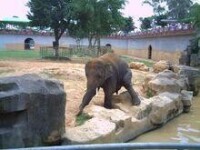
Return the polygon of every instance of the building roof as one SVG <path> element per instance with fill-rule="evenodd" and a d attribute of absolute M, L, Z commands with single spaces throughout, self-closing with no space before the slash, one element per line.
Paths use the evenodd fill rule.
<path fill-rule="evenodd" d="M 0 19 L 0 22 L 13 23 L 28 23 L 31 21 L 28 19 L 24 18 L 20 18 L 16 16 L 12 16 L 14 17 L 7 17 Z"/>

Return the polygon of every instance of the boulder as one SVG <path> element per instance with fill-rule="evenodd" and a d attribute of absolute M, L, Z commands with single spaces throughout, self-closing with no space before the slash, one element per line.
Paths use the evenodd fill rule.
<path fill-rule="evenodd" d="M 171 62 L 163 60 L 162 60 L 158 62 L 153 65 L 153 72 L 158 73 L 163 71 L 167 69 L 170 70 L 174 70 L 173 65 L 172 66 Z"/>
<path fill-rule="evenodd" d="M 158 94 L 164 92 L 180 93 L 180 89 L 181 91 L 179 84 L 177 82 L 176 75 L 171 71 L 165 71 L 161 73 L 156 76 L 155 78 L 148 82 L 148 86 L 150 90 L 151 90 L 155 93 Z"/>
<path fill-rule="evenodd" d="M 184 112 L 186 112 L 186 113 L 190 111 L 190 108 L 192 104 L 193 94 L 193 92 L 191 91 L 182 90 L 181 92 L 182 96 L 182 101 L 184 108 Z"/>
<path fill-rule="evenodd" d="M 156 75 L 151 74 L 147 75 L 144 79 L 144 83 L 143 81 L 141 90 L 143 93 L 147 93 L 147 92 L 149 89 L 148 85 L 149 81 L 150 81 L 154 78 L 155 78 Z"/>
<path fill-rule="evenodd" d="M 167 70 L 167 69 L 163 71 L 158 73 L 155 77 L 156 78 L 163 78 L 174 79 L 178 79 L 179 78 L 177 74 L 170 70 Z"/>
<path fill-rule="evenodd" d="M 65 145 L 68 144 L 78 144 L 85 143 L 83 144 L 90 143 L 107 143 L 111 141 L 115 131 L 116 127 L 116 125 L 108 120 L 101 118 L 92 118 L 84 124 L 84 125 L 73 128 L 70 128 L 66 130 L 66 132 L 63 138 L 64 140 L 63 144 Z M 65 136 L 69 138 L 65 139 L 67 138 L 64 138 Z"/>
<path fill-rule="evenodd" d="M 200 65 L 200 58 L 199 54 L 191 54 L 190 59 L 190 66 L 195 67 L 199 67 Z"/>
<path fill-rule="evenodd" d="M 189 85 L 188 78 L 184 76 L 181 77 L 180 75 L 180 77 L 176 82 L 180 87 L 181 90 L 189 90 Z"/>
<path fill-rule="evenodd" d="M 198 95 L 198 94 L 200 90 L 200 70 L 192 67 L 185 66 L 181 66 L 180 68 L 179 75 L 180 76 L 183 78 L 186 78 L 187 80 L 187 90 L 192 91 L 193 91 L 194 96 Z"/>
<path fill-rule="evenodd" d="M 175 117 L 181 113 L 182 113 L 183 109 L 183 105 L 181 99 L 182 99 L 180 94 L 176 93 L 173 93 L 166 92 L 159 94 L 159 95 L 152 98 L 153 100 L 152 106 L 152 110 L 149 116 L 151 124 L 155 126 L 159 126 L 162 125 L 171 119 Z"/>
<path fill-rule="evenodd" d="M 152 78 L 146 77 L 145 82 L 145 84 L 143 86 L 143 90 L 146 91 L 148 91 L 144 89 L 148 89 L 152 91 L 153 93 L 158 94 L 164 92 L 162 91 L 175 92 L 180 93 L 181 90 L 190 90 L 189 85 L 188 77 L 184 74 L 178 74 L 173 72 L 169 70 L 163 70 L 165 71 L 161 72 Z"/>
<path fill-rule="evenodd" d="M 183 105 L 181 99 L 181 95 L 176 93 L 173 94 L 169 93 L 163 93 L 157 96 L 150 99 L 141 98 L 141 106 L 132 106 L 130 103 L 130 96 L 128 92 L 125 92 L 119 95 L 113 96 L 114 105 L 115 109 L 107 109 L 101 106 L 92 105 L 87 107 L 84 112 L 93 118 L 87 121 L 81 126 L 70 128 L 67 129 L 66 133 L 63 137 L 64 143 L 62 144 L 76 144 L 101 143 L 126 142 L 148 131 L 156 128 L 162 125 L 171 119 L 179 115 L 183 110 Z"/>
<path fill-rule="evenodd" d="M 50 80 L 42 78 L 37 75 L 33 74 L 29 74 L 20 76 L 0 78 L 0 148 L 14 148 L 35 146 L 39 146 L 47 144 L 55 144 L 61 141 L 61 136 L 64 131 L 65 125 L 65 111 L 66 95 L 64 91 L 63 85 L 58 81 L 54 80 Z"/>
<path fill-rule="evenodd" d="M 93 118 L 82 125 L 77 127 L 68 128 L 63 138 L 65 144 L 71 144 L 106 143 L 113 143 L 126 142 L 146 132 L 159 127 L 163 125 L 170 120 L 181 114 L 183 111 L 187 113 L 190 109 L 192 98 L 193 97 L 192 92 L 182 90 L 180 85 L 176 82 L 181 78 L 177 74 L 169 70 L 166 70 L 156 75 L 147 76 L 145 80 L 148 89 L 149 89 L 156 93 L 150 98 L 146 98 L 138 95 L 142 103 L 138 106 L 133 106 L 131 103 L 131 97 L 128 92 L 124 92 L 118 95 L 115 95 L 112 97 L 113 109 L 107 109 L 102 106 L 91 105 L 87 106 L 84 112 Z"/>
<path fill-rule="evenodd" d="M 129 65 L 130 68 L 133 69 L 139 70 L 142 71 L 149 71 L 149 67 L 147 67 L 144 63 L 138 62 L 131 62 Z"/>

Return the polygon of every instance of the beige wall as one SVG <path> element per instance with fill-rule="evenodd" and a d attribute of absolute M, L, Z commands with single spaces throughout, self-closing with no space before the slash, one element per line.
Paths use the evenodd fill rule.
<path fill-rule="evenodd" d="M 6 49 L 13 50 L 24 50 L 24 44 L 21 44 L 16 43 L 12 44 L 6 44 L 5 48 L 6 46 Z M 40 45 L 35 45 L 35 50 L 39 50 L 40 49 Z"/>
<path fill-rule="evenodd" d="M 22 44 L 6 44 L 5 48 L 11 50 L 23 50 L 24 49 L 24 45 Z"/>
<path fill-rule="evenodd" d="M 168 60 L 172 62 L 177 64 L 179 63 L 179 59 L 181 55 L 180 53 L 181 53 L 180 51 L 170 52 L 156 50 L 152 50 L 152 60 L 156 61 L 163 60 Z M 148 59 L 148 50 L 127 50 L 123 49 L 123 50 L 115 48 L 113 48 L 115 52 L 121 55 L 128 55 L 140 58 Z M 23 50 L 24 48 L 24 44 L 6 44 L 6 48 L 12 50 Z M 40 49 L 40 45 L 35 45 L 35 50 L 39 50 Z"/>
<path fill-rule="evenodd" d="M 156 61 L 163 60 L 168 60 L 172 62 L 173 63 L 177 64 L 179 63 L 179 59 L 181 55 L 181 52 L 180 51 L 170 52 L 163 51 L 153 50 L 152 53 L 152 60 Z M 116 53 L 122 55 L 128 55 L 140 58 L 148 59 L 148 50 L 115 50 Z"/>

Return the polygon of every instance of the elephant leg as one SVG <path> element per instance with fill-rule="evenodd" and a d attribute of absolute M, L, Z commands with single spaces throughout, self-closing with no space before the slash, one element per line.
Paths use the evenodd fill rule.
<path fill-rule="evenodd" d="M 82 101 L 81 105 L 79 107 L 79 111 L 77 115 L 80 115 L 83 111 L 83 109 L 87 106 L 94 96 L 95 96 L 96 92 L 95 90 L 88 90 L 85 94 Z"/>
<path fill-rule="evenodd" d="M 131 84 L 132 74 L 133 73 L 129 70 L 125 75 L 123 79 L 123 84 L 124 86 L 127 90 L 131 96 L 132 100 L 133 101 L 131 101 L 133 105 L 139 105 L 141 103 L 139 98 L 137 94 L 133 88 Z"/>
<path fill-rule="evenodd" d="M 110 90 L 106 89 L 104 89 L 104 95 L 105 93 L 104 102 L 104 107 L 108 109 L 111 109 L 112 107 L 112 92 Z"/>

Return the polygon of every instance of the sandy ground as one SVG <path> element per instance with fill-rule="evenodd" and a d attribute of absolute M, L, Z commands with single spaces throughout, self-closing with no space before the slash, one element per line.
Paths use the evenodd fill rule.
<path fill-rule="evenodd" d="M 0 61 L 0 77 L 7 76 L 24 75 L 22 74 L 34 73 L 39 74 L 43 76 L 51 78 L 55 78 L 61 81 L 64 85 L 65 90 L 67 94 L 66 115 L 66 126 L 71 127 L 73 127 L 75 124 L 76 115 L 78 111 L 78 108 L 81 102 L 86 89 L 86 80 L 84 70 L 84 64 L 76 63 L 72 62 L 46 61 L 41 60 L 27 61 L 15 61 L 11 60 L 13 61 Z M 145 77 L 148 73 L 144 72 L 133 70 L 132 69 L 133 73 L 133 77 L 134 75 L 132 82 L 136 91 L 140 93 L 140 86 L 143 82 Z M 96 96 L 95 96 L 91 102 L 91 104 L 95 103 L 97 105 L 103 105 L 103 99 L 104 95 L 101 89 Z M 123 87 L 121 91 L 125 90 Z"/>

